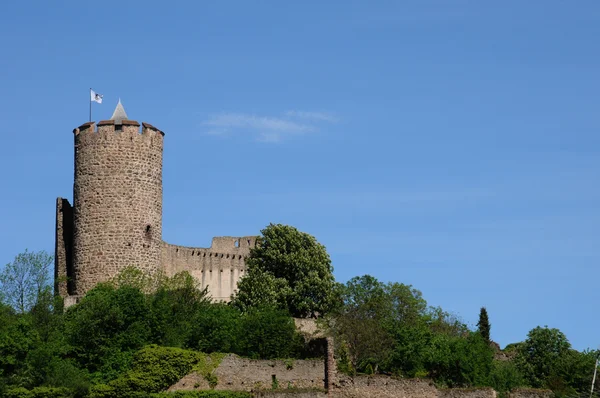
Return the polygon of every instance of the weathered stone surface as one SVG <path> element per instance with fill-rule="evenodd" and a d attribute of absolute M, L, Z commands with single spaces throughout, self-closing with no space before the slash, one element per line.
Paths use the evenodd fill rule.
<path fill-rule="evenodd" d="M 272 388 L 274 382 L 281 388 L 325 388 L 325 375 L 324 363 L 321 359 L 309 360 L 253 360 L 240 357 L 231 353 L 224 358 L 220 364 L 213 372 L 218 381 L 215 390 L 250 391 Z M 202 375 L 192 372 L 170 387 L 169 391 L 202 389 L 209 389 L 208 383 Z"/>
<path fill-rule="evenodd" d="M 162 228 L 162 177 L 163 135 L 155 130 L 147 128 L 140 134 L 137 122 L 131 120 L 128 125 L 122 125 L 120 130 L 113 124 L 102 124 L 96 132 L 95 124 L 85 125 L 75 130 L 75 168 L 73 200 L 74 213 L 73 246 L 73 289 L 69 294 L 82 295 L 99 282 L 111 278 L 130 265 L 151 273 L 158 271 L 161 266 Z"/>

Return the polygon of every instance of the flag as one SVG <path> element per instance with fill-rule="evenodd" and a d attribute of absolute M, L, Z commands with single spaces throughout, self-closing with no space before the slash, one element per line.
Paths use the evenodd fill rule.
<path fill-rule="evenodd" d="M 94 90 L 90 89 L 91 101 L 93 101 L 98 103 L 102 103 L 102 101 L 103 95 L 96 93 Z"/>

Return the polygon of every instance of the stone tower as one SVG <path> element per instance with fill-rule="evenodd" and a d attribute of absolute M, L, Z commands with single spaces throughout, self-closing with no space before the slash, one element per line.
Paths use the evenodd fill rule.
<path fill-rule="evenodd" d="M 162 169 L 164 133 L 150 124 L 142 123 L 142 129 L 137 121 L 129 120 L 120 100 L 110 120 L 85 123 L 73 131 L 75 148 L 74 165 L 73 207 L 66 199 L 57 198 L 55 278 L 57 293 L 64 297 L 83 295 L 97 283 L 110 279 L 128 266 L 134 266 L 144 271 L 154 272 L 161 269 L 162 229 Z"/>

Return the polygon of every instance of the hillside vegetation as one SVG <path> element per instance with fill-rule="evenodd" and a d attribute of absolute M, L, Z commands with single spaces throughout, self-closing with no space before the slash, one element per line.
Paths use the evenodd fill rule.
<path fill-rule="evenodd" d="M 545 327 L 537 327 L 530 331 L 525 340 L 511 345 L 501 352 L 493 341 L 493 316 L 482 307 L 477 330 L 471 330 L 457 317 L 437 307 L 431 307 L 415 287 L 397 282 L 384 283 L 368 275 L 356 277 L 344 284 L 335 282 L 329 257 L 324 247 L 311 236 L 288 226 L 270 225 L 263 230 L 258 248 L 251 250 L 247 276 L 240 282 L 239 293 L 229 304 L 212 303 L 189 274 L 182 273 L 170 278 L 158 275 L 148 276 L 132 268 L 125 271 L 114 280 L 97 285 L 77 304 L 65 310 L 61 297 L 54 297 L 47 276 L 51 257 L 44 253 L 23 252 L 0 273 L 0 397 L 83 397 L 106 398 L 145 396 L 183 396 L 225 398 L 242 398 L 248 394 L 216 391 L 170 394 L 163 391 L 191 371 L 197 371 L 214 385 L 212 371 L 226 352 L 259 359 L 308 357 L 304 339 L 296 331 L 292 316 L 313 316 L 328 334 L 335 338 L 339 371 L 350 375 L 382 373 L 405 377 L 428 377 L 441 387 L 490 386 L 502 393 L 517 387 L 551 388 L 559 397 L 589 392 L 597 351 L 574 351 L 563 332 Z"/>

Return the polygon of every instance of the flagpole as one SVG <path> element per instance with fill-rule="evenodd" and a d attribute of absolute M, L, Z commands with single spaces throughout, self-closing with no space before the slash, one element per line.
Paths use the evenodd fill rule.
<path fill-rule="evenodd" d="M 90 92 L 89 107 L 89 122 L 93 121 L 92 120 L 92 107 L 91 94 L 92 88 L 90 88 Z"/>

